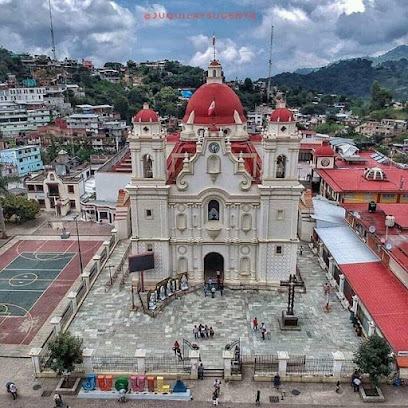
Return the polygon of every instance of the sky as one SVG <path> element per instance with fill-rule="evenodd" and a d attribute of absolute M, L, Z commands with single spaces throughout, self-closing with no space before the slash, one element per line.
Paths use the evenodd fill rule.
<path fill-rule="evenodd" d="M 213 55 L 212 40 L 213 32 L 216 37 L 216 55 L 222 64 L 227 79 L 250 77 L 254 79 L 268 76 L 268 67 L 271 27 L 275 26 L 272 56 L 272 73 L 290 72 L 298 68 L 322 66 L 340 59 L 369 55 L 378 55 L 399 45 L 408 43 L 408 0 L 185 0 L 51 0 L 52 7 L 57 58 L 91 59 L 97 67 L 108 61 L 125 62 L 129 60 L 139 61 L 168 59 L 206 68 Z M 52 55 L 49 22 L 48 0 L 0 0 L 0 45 L 17 53 L 25 52 Z"/>

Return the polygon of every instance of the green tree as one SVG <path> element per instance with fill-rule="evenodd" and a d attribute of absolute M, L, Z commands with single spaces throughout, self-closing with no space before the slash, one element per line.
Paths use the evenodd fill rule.
<path fill-rule="evenodd" d="M 122 95 L 118 95 L 115 99 L 114 102 L 114 106 L 115 110 L 119 113 L 122 119 L 127 120 L 129 116 L 129 103 L 126 97 Z"/>
<path fill-rule="evenodd" d="M 369 374 L 370 381 L 378 387 L 381 376 L 388 376 L 391 372 L 391 363 L 393 359 L 390 355 L 391 353 L 391 349 L 385 339 L 374 334 L 361 344 L 354 356 L 354 362 L 362 373 Z"/>
<path fill-rule="evenodd" d="M 253 83 L 251 79 L 249 78 L 245 78 L 243 86 L 243 89 L 248 92 L 252 92 L 253 90 Z"/>
<path fill-rule="evenodd" d="M 71 372 L 75 369 L 75 364 L 80 364 L 83 362 L 82 355 L 82 340 L 73 336 L 68 332 L 60 332 L 54 339 L 50 341 L 49 346 L 50 353 L 51 369 L 60 375 L 65 371 Z"/>
<path fill-rule="evenodd" d="M 387 106 L 392 102 L 392 96 L 393 98 L 392 92 L 380 87 L 378 81 L 374 81 L 371 92 L 371 109 L 374 110 L 379 110 L 383 109 Z"/>
<path fill-rule="evenodd" d="M 1 199 L 1 204 L 3 208 L 4 214 L 4 219 L 9 219 L 15 215 L 17 222 L 22 222 L 34 219 L 39 212 L 40 208 L 39 203 L 36 201 L 29 200 L 23 197 L 11 195 L 7 195 Z"/>
<path fill-rule="evenodd" d="M 15 181 L 19 181 L 19 177 L 15 176 L 0 176 L 0 195 L 1 197 L 5 197 L 9 195 L 8 190 L 8 184 Z M 1 235 L 2 239 L 3 239 L 7 238 L 4 212 L 1 199 L 0 200 L 0 221 Z M 1 169 L 2 166 L 0 164 L 0 175 L 2 174 Z"/>

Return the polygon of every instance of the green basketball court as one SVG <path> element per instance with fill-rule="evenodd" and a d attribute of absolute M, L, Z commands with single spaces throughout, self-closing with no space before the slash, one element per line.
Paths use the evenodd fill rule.
<path fill-rule="evenodd" d="M 24 316 L 32 307 L 58 276 L 75 255 L 75 253 L 68 252 L 60 253 L 24 252 L 20 254 L 8 265 L 0 272 L 0 317 Z"/>

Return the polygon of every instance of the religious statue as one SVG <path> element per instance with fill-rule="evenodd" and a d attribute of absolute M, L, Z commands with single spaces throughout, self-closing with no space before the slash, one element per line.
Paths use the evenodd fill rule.
<path fill-rule="evenodd" d="M 156 292 L 152 292 L 150 296 L 149 302 L 148 306 L 149 310 L 153 310 L 157 308 L 157 297 Z"/>
<path fill-rule="evenodd" d="M 223 137 L 224 135 L 223 130 L 220 126 L 219 131 L 219 137 Z"/>
<path fill-rule="evenodd" d="M 217 220 L 218 222 L 219 218 L 219 214 L 218 211 L 214 208 L 210 208 L 212 209 L 209 212 L 209 220 Z"/>
<path fill-rule="evenodd" d="M 160 296 L 159 294 L 160 300 L 164 300 L 166 297 L 165 287 L 163 286 L 161 286 L 160 289 Z"/>
<path fill-rule="evenodd" d="M 188 288 L 188 281 L 186 275 L 182 275 L 181 280 L 181 284 L 180 286 L 181 290 L 187 290 Z"/>
<path fill-rule="evenodd" d="M 171 296 L 172 294 L 172 284 L 170 278 L 167 282 L 166 288 L 167 296 Z"/>
<path fill-rule="evenodd" d="M 204 132 L 204 136 L 206 139 L 209 135 L 209 131 L 208 128 L 205 128 Z"/>

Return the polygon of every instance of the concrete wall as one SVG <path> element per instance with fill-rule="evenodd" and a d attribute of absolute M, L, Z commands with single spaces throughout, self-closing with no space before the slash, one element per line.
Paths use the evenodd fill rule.
<path fill-rule="evenodd" d="M 115 202 L 117 201 L 119 189 L 125 188 L 130 182 L 131 178 L 131 173 L 115 173 L 95 172 L 96 199 L 101 200 Z"/>

